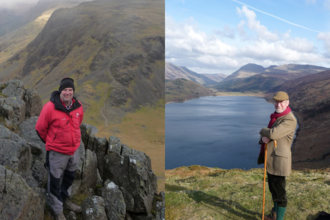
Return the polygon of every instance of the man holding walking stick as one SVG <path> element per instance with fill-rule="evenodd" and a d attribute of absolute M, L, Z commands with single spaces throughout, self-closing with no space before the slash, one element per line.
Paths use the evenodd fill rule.
<path fill-rule="evenodd" d="M 258 164 L 264 163 L 264 145 L 267 144 L 267 162 L 266 162 L 268 181 L 269 189 L 272 195 L 274 206 L 270 215 L 264 217 L 265 220 L 283 220 L 287 205 L 287 199 L 285 187 L 286 187 L 286 181 L 285 177 L 289 176 L 291 172 L 292 159 L 291 158 L 291 147 L 295 131 L 297 125 L 297 121 L 289 106 L 289 97 L 287 93 L 283 92 L 277 92 L 273 97 L 275 108 L 275 112 L 270 117 L 270 121 L 267 127 L 261 129 L 260 134 L 261 135 L 259 144 L 262 144 L 258 160 Z"/>

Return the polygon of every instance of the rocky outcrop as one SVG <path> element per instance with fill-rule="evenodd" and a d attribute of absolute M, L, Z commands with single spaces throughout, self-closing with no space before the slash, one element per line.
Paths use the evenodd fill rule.
<path fill-rule="evenodd" d="M 71 188 L 71 197 L 84 195 L 88 197 L 82 203 L 83 211 L 82 215 L 83 219 L 103 219 L 107 220 L 142 219 L 164 219 L 164 204 L 161 195 L 157 195 L 157 179 L 151 168 L 150 158 L 144 153 L 130 148 L 122 143 L 118 137 L 112 136 L 108 139 L 96 137 L 92 132 L 92 126 L 82 123 L 81 128 L 82 139 L 79 149 L 80 160 L 77 167 L 75 180 Z M 12 130 L 6 121 L 0 126 L 0 213 L 1 219 L 9 220 L 20 219 L 44 219 L 45 196 L 47 181 L 47 171 L 44 166 L 46 156 L 45 145 L 40 139 L 35 131 L 35 127 L 38 117 L 33 115 L 40 114 L 34 110 L 34 100 L 40 100 L 33 91 L 28 93 L 19 81 L 14 80 L 10 83 L 0 85 L 6 85 L 5 97 L 0 98 L 0 109 L 9 109 L 6 103 L 9 99 L 22 103 L 30 103 L 30 109 L 28 113 L 21 108 L 19 114 L 24 113 L 20 120 L 13 120 L 0 110 L 0 116 L 14 123 L 17 129 Z M 66 215 L 68 219 L 78 219 L 74 213 L 70 213 Z M 13 115 L 17 115 L 14 110 Z"/>
<path fill-rule="evenodd" d="M 38 96 L 35 90 L 31 89 L 26 90 L 23 83 L 19 80 L 12 80 L 5 83 L 0 83 L 0 124 L 4 125 L 12 130 L 17 132 L 17 126 L 22 123 L 25 119 L 30 117 L 39 115 L 42 107 L 42 104 L 40 96 Z"/>
<path fill-rule="evenodd" d="M 44 196 L 37 193 L 29 187 L 23 178 L 19 175 L 4 167 L 0 165 L 0 215 L 2 220 L 10 220 L 17 219 L 28 220 L 32 219 L 39 220 L 44 220 L 44 215 L 43 211 L 45 200 Z"/>

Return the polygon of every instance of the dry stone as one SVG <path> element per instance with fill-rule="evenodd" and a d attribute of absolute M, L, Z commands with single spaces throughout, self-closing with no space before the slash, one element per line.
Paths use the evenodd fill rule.
<path fill-rule="evenodd" d="M 25 140 L 20 137 L 16 134 L 12 132 L 7 128 L 0 125 L 0 164 L 7 167 L 14 172 L 21 174 L 27 172 L 31 169 L 31 164 L 32 158 L 30 148 Z"/>
<path fill-rule="evenodd" d="M 151 161 L 149 157 L 142 152 L 132 149 L 125 145 L 121 145 L 120 148 L 116 145 L 109 149 L 109 153 L 104 158 L 104 179 L 109 179 L 119 186 L 122 190 L 126 205 L 127 211 L 143 214 L 146 214 L 151 212 L 153 197 L 157 190 L 157 179 L 151 168 Z"/>
<path fill-rule="evenodd" d="M 44 220 L 44 211 L 39 211 L 44 209 L 45 200 L 43 195 L 35 193 L 27 184 L 23 178 L 17 174 L 11 171 L 0 165 L 0 215 L 2 220 L 12 220 L 17 219 L 24 220 L 28 220 L 32 219 L 37 220 Z"/>
<path fill-rule="evenodd" d="M 97 196 L 93 196 L 88 198 L 82 203 L 82 218 L 85 220 L 108 220 L 106 215 L 105 208 L 104 199 L 101 197 Z"/>
<path fill-rule="evenodd" d="M 109 220 L 123 220 L 125 219 L 126 211 L 126 207 L 122 192 L 116 184 L 109 180 L 107 180 L 104 185 L 104 186 L 101 190 L 101 195 L 105 202 L 105 209 Z"/>

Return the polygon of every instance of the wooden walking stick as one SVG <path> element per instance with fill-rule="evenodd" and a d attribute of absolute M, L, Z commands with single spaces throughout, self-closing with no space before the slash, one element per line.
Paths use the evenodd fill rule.
<path fill-rule="evenodd" d="M 266 174 L 267 158 L 267 143 L 265 143 L 264 149 L 265 153 L 264 160 L 264 173 L 263 188 L 263 201 L 262 216 L 262 220 L 264 220 L 264 216 L 265 202 L 265 193 L 266 185 L 265 187 L 266 179 Z"/>

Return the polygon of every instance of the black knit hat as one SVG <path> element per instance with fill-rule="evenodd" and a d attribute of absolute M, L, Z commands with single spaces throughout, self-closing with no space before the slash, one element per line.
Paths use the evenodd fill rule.
<path fill-rule="evenodd" d="M 62 79 L 60 84 L 59 91 L 60 92 L 66 88 L 72 88 L 74 92 L 75 89 L 74 84 L 74 80 L 71 78 L 67 77 Z"/>

